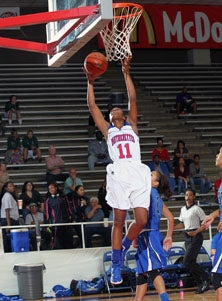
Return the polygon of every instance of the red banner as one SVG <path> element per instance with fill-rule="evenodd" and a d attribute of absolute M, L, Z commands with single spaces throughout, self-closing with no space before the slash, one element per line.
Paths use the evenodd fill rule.
<path fill-rule="evenodd" d="M 131 39 L 131 48 L 201 48 L 214 49 L 222 48 L 222 6 L 212 6 L 190 5 L 155 5 L 143 4 L 144 12 L 137 25 Z"/>

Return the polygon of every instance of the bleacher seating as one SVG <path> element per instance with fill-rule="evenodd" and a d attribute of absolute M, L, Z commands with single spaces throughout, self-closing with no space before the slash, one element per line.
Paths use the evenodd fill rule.
<path fill-rule="evenodd" d="M 51 144 L 55 145 L 58 154 L 64 158 L 66 173 L 71 166 L 76 167 L 78 175 L 83 181 L 88 195 L 97 194 L 99 187 L 103 181 L 106 173 L 104 166 L 97 166 L 93 172 L 88 172 L 87 155 L 88 135 L 87 128 L 89 112 L 86 101 L 86 80 L 81 68 L 81 64 L 68 64 L 58 68 L 50 68 L 44 65 L 2 65 L 0 75 L 4 87 L 0 90 L 0 105 L 3 113 L 5 103 L 11 94 L 16 94 L 20 102 L 23 121 L 22 125 L 15 124 L 6 127 L 6 134 L 0 138 L 0 159 L 3 160 L 7 137 L 12 127 L 16 127 L 21 137 L 29 128 L 33 129 L 39 140 L 43 158 L 48 155 L 48 148 Z M 208 163 L 209 159 L 209 152 L 212 148 L 205 148 L 205 139 L 196 139 L 196 135 L 202 132 L 187 130 L 187 126 L 171 114 L 166 112 L 163 101 L 160 97 L 147 95 L 147 90 L 135 79 L 138 102 L 138 123 L 141 145 L 141 155 L 144 163 L 148 163 L 151 159 L 151 154 L 156 142 L 156 137 L 163 137 L 171 156 L 178 139 L 184 139 L 192 154 L 197 152 L 201 152 L 204 164 L 207 163 L 207 174 L 212 176 L 215 171 L 212 167 L 212 161 Z M 19 193 L 25 180 L 29 179 L 42 194 L 46 194 L 45 169 L 44 159 L 43 162 L 30 161 L 18 166 L 8 165 L 8 171 L 11 178 L 15 183 Z M 103 112 L 107 111 L 107 104 L 112 101 L 112 91 L 121 91 L 126 95 L 124 81 L 119 66 L 112 65 L 102 78 L 95 80 L 95 87 L 96 101 Z M 166 77 L 170 75 L 165 71 L 171 67 L 161 69 L 161 65 L 154 69 L 157 79 L 161 74 Z M 175 196 L 173 202 L 177 202 L 178 209 L 183 202 L 184 196 Z M 126 111 L 127 104 L 124 98 L 115 104 L 120 106 Z M 145 69 L 139 66 L 140 74 L 146 77 Z M 132 74 L 134 78 L 136 65 L 132 65 Z M 195 68 L 187 70 L 187 74 L 192 72 L 197 73 Z M 211 159 L 215 158 L 214 152 Z M 181 68 L 187 68 L 182 64 Z M 216 104 L 219 106 L 219 99 Z"/>
<path fill-rule="evenodd" d="M 168 125 L 168 116 L 175 120 L 174 125 L 178 128 L 173 128 L 175 140 L 172 136 L 169 139 L 172 143 L 180 138 L 184 140 L 191 154 L 200 153 L 202 162 L 206 168 L 206 173 L 213 181 L 217 175 L 217 171 L 214 165 L 216 151 L 220 144 L 221 137 L 220 133 L 222 126 L 222 105 L 221 101 L 222 95 L 221 85 L 222 73 L 222 67 L 214 65 L 210 66 L 194 66 L 187 64 L 161 64 L 157 65 L 151 64 L 139 64 L 135 63 L 131 68 L 134 80 L 141 89 L 150 97 L 154 99 L 165 112 L 165 116 Z M 181 116 L 181 120 L 177 119 L 175 108 L 176 94 L 180 92 L 183 86 L 186 86 L 197 103 L 197 114 L 186 114 Z M 151 122 L 158 130 L 162 125 Z M 166 131 L 162 132 L 167 137 Z M 183 129 L 183 135 L 180 134 Z M 170 130 L 167 134 L 170 135 Z M 170 129 L 172 131 L 172 124 Z M 210 129 L 208 134 L 208 128 Z"/>

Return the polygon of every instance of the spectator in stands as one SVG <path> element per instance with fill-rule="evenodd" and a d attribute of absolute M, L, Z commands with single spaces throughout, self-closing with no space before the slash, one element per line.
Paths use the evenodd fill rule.
<path fill-rule="evenodd" d="M 175 179 L 177 187 L 178 194 L 184 194 L 188 186 L 189 180 L 189 168 L 190 167 L 186 166 L 184 159 L 182 157 L 179 159 L 179 163 L 178 166 L 175 167 Z"/>
<path fill-rule="evenodd" d="M 91 114 L 90 113 L 88 120 L 88 135 L 89 137 L 93 137 L 96 131 L 96 126 L 93 118 Z"/>
<path fill-rule="evenodd" d="M 71 221 L 76 223 L 81 222 L 85 222 L 86 218 L 85 214 L 85 210 L 89 203 L 89 199 L 85 194 L 85 190 L 83 185 L 80 185 L 76 186 L 75 191 L 67 194 L 67 199 L 69 210 L 71 217 Z M 74 224 L 74 228 L 79 239 L 78 241 L 78 245 L 82 245 L 82 237 L 81 226 L 75 225 Z"/>
<path fill-rule="evenodd" d="M 185 142 L 183 140 L 179 140 L 178 139 L 176 148 L 174 149 L 174 153 L 173 164 L 175 168 L 178 164 L 180 158 L 183 158 L 185 161 L 186 166 L 189 166 L 190 162 L 191 163 L 189 151 L 185 145 Z"/>
<path fill-rule="evenodd" d="M 174 194 L 175 186 L 175 180 L 173 175 L 173 178 L 170 174 L 168 167 L 166 163 L 160 160 L 160 155 L 157 153 L 153 155 L 153 160 L 149 163 L 149 167 L 151 171 L 157 171 L 161 174 L 162 174 L 166 175 L 169 181 L 171 192 L 171 194 Z"/>
<path fill-rule="evenodd" d="M 37 137 L 33 134 L 33 130 L 29 129 L 27 132 L 27 134 L 23 136 L 22 142 L 23 148 L 23 152 L 24 162 L 28 162 L 26 161 L 30 158 L 34 159 L 37 156 L 38 161 L 40 162 L 42 161 L 41 150 L 40 150 L 38 141 Z"/>
<path fill-rule="evenodd" d="M 23 162 L 23 157 L 22 153 L 21 148 L 20 136 L 18 134 L 17 129 L 13 128 L 11 131 L 11 136 L 10 134 L 7 140 L 7 150 L 5 154 L 5 162 L 8 164 L 22 164 Z"/>
<path fill-rule="evenodd" d="M 200 161 L 200 156 L 199 154 L 195 154 L 193 157 L 193 161 L 190 165 L 189 168 L 190 172 L 190 176 L 189 180 L 190 186 L 193 191 L 196 191 L 196 185 L 200 186 L 200 193 L 203 194 L 207 193 L 212 189 L 212 185 L 211 181 L 207 179 L 205 172 L 204 174 L 204 169 L 203 165 Z"/>
<path fill-rule="evenodd" d="M 172 165 L 170 161 L 170 155 L 167 149 L 164 147 L 163 142 L 163 138 L 159 137 L 158 136 L 156 140 L 157 144 L 156 148 L 153 149 L 152 153 L 152 157 L 153 159 L 154 155 L 158 154 L 161 161 L 167 164 L 169 171 L 172 171 Z"/>
<path fill-rule="evenodd" d="M 106 181 L 105 179 L 99 189 L 98 194 L 99 203 L 102 207 L 102 209 L 104 213 L 105 218 L 109 218 L 110 212 L 112 211 L 112 207 L 111 207 L 108 205 L 105 196 L 106 198 Z"/>
<path fill-rule="evenodd" d="M 50 183 L 48 186 L 48 190 L 45 203 L 45 219 L 46 223 L 55 224 L 70 222 L 71 220 L 70 212 L 68 206 L 67 200 L 62 194 L 58 187 L 57 183 Z M 53 226 L 52 229 L 53 245 L 53 249 L 65 249 L 73 247 L 73 237 L 72 228 L 69 226 Z"/>
<path fill-rule="evenodd" d="M 26 215 L 25 220 L 25 224 L 28 225 L 36 225 L 36 227 L 34 228 L 30 228 L 29 231 L 30 245 L 30 249 L 33 251 L 37 251 L 37 237 L 35 236 L 41 236 L 40 225 L 44 223 L 44 216 L 43 212 L 39 212 L 38 209 L 38 207 L 36 203 L 30 203 L 29 206 L 29 213 Z"/>
<path fill-rule="evenodd" d="M 72 220 L 76 222 L 84 222 L 85 220 L 85 209 L 88 205 L 89 203 L 89 199 L 85 194 L 85 190 L 83 185 L 78 185 L 77 187 L 76 185 L 75 191 L 68 194 L 67 197 L 71 199 L 73 199 L 73 208 L 71 209 L 72 215 Z"/>
<path fill-rule="evenodd" d="M 174 230 L 185 229 L 185 245 L 186 253 L 184 257 L 184 264 L 186 268 L 190 271 L 198 286 L 198 288 L 195 292 L 196 294 L 200 294 L 209 289 L 209 276 L 197 262 L 196 262 L 198 254 L 202 246 L 203 242 L 203 238 L 202 231 L 206 228 L 204 227 L 201 228 L 201 222 L 205 220 L 206 216 L 204 212 L 200 207 L 195 204 L 195 192 L 190 189 L 186 191 L 185 197 L 186 205 L 181 208 L 179 220 L 180 223 L 175 226 Z"/>
<path fill-rule="evenodd" d="M 45 158 L 45 161 L 47 169 L 46 178 L 47 184 L 49 184 L 53 182 L 61 181 L 63 182 L 67 179 L 68 175 L 63 173 L 64 166 L 65 164 L 61 156 L 56 155 L 56 149 L 52 144 L 49 148 L 49 156 Z"/>
<path fill-rule="evenodd" d="M 107 110 L 104 115 L 104 119 L 108 122 L 110 123 L 110 113 L 113 108 L 113 107 L 112 103 L 108 103 L 107 108 Z"/>
<path fill-rule="evenodd" d="M 30 204 L 32 203 L 36 204 L 36 205 L 40 212 L 44 212 L 44 200 L 40 193 L 35 189 L 34 184 L 30 181 L 25 181 L 23 185 L 21 194 L 20 195 L 20 199 L 24 200 L 23 201 L 23 207 L 22 212 L 24 219 L 26 216 L 26 215 L 30 213 Z"/>
<path fill-rule="evenodd" d="M 92 247 L 92 244 L 91 239 L 94 234 L 98 234 L 103 236 L 104 240 L 104 246 L 110 246 L 111 244 L 111 229 L 110 227 L 106 227 L 105 228 L 103 224 L 92 224 L 88 225 L 85 225 L 84 229 L 85 231 L 85 235 L 86 247 Z M 104 217 L 104 213 L 97 197 L 92 197 L 91 196 L 89 205 L 85 208 L 86 221 L 91 222 L 103 221 Z"/>
<path fill-rule="evenodd" d="M 9 180 L 9 173 L 8 175 L 6 164 L 2 162 L 1 164 L 0 162 L 0 193 L 1 195 L 3 185 Z"/>
<path fill-rule="evenodd" d="M 89 156 L 88 157 L 88 164 L 89 170 L 94 170 L 95 164 L 98 163 L 104 164 L 108 164 L 112 162 L 109 156 L 107 143 L 106 142 L 101 131 L 96 131 L 96 139 L 89 140 L 88 149 Z"/>
<path fill-rule="evenodd" d="M 181 92 L 177 94 L 176 99 L 176 110 L 178 118 L 181 113 L 183 114 L 187 112 L 188 113 L 192 113 L 190 112 L 196 113 L 197 109 L 197 105 L 195 101 L 193 99 L 190 93 L 187 92 L 187 88 L 185 87 L 184 86 Z"/>
<path fill-rule="evenodd" d="M 69 171 L 69 177 L 65 180 L 64 187 L 64 194 L 66 195 L 71 192 L 74 192 L 76 187 L 76 186 L 83 185 L 83 184 L 82 180 L 78 177 L 76 175 L 76 169 L 74 168 L 70 168 Z"/>
<path fill-rule="evenodd" d="M 17 197 L 14 183 L 11 181 L 7 181 L 4 185 L 2 189 L 2 193 L 0 198 L 1 202 L 1 226 L 8 226 L 19 225 L 19 212 L 17 202 Z M 11 240 L 9 235 L 8 235 L 10 232 L 10 228 L 2 230 L 3 236 L 4 251 L 7 252 L 11 252 Z"/>
<path fill-rule="evenodd" d="M 12 120 L 14 116 L 12 115 L 15 115 L 17 120 L 20 125 L 22 124 L 21 114 L 20 110 L 19 103 L 17 100 L 17 96 L 15 95 L 11 95 L 9 101 L 5 103 L 5 112 L 8 118 L 8 122 L 10 126 L 12 124 Z"/>

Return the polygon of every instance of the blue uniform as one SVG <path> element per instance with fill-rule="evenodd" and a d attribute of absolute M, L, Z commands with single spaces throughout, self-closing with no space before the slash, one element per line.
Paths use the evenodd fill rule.
<path fill-rule="evenodd" d="M 212 272 L 222 274 L 222 232 L 220 232 L 218 237 L 217 238 L 217 242 L 216 253 L 214 259 Z M 218 199 L 220 211 L 220 221 L 222 221 L 222 183 L 218 191 Z"/>
<path fill-rule="evenodd" d="M 222 233 L 220 232 L 215 235 L 212 240 L 211 249 L 216 249 L 216 253 L 214 259 L 213 267 L 212 272 L 218 273 L 222 274 Z"/>
<path fill-rule="evenodd" d="M 160 226 L 160 221 L 162 214 L 163 205 L 163 201 L 158 192 L 156 188 L 151 188 L 151 196 L 149 212 L 148 221 L 146 226 L 143 230 L 138 237 L 138 247 L 136 256 L 136 260 L 137 264 L 138 274 L 141 274 L 153 270 L 160 269 L 166 267 L 167 263 L 165 253 L 163 249 L 163 239 L 162 235 L 159 230 Z"/>

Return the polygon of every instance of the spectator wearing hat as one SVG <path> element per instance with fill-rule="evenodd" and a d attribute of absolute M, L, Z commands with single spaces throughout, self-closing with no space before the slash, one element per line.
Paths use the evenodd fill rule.
<path fill-rule="evenodd" d="M 160 155 L 157 153 L 153 155 L 153 159 L 149 164 L 149 165 L 151 172 L 153 171 L 157 171 L 161 174 L 166 175 L 168 177 L 171 190 L 172 194 L 174 194 L 175 186 L 175 180 L 173 175 L 171 174 L 170 173 L 168 167 L 166 163 L 160 160 Z"/>
<path fill-rule="evenodd" d="M 42 238 L 41 239 L 41 249 L 47 249 L 46 245 L 50 245 L 51 238 L 50 234 L 47 230 L 46 228 L 40 229 L 40 225 L 44 223 L 44 215 L 43 213 L 38 211 L 38 207 L 36 203 L 33 202 L 29 204 L 29 207 L 30 213 L 26 215 L 25 220 L 25 224 L 28 225 L 36 225 L 35 229 L 32 227 L 29 232 L 30 242 L 30 248 L 33 252 L 37 250 L 37 236 Z"/>

